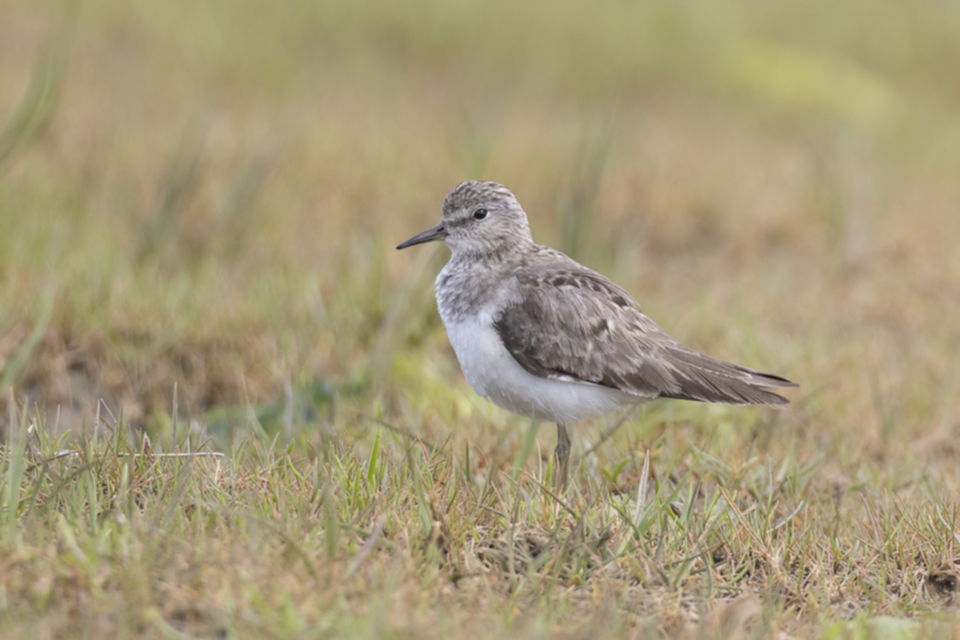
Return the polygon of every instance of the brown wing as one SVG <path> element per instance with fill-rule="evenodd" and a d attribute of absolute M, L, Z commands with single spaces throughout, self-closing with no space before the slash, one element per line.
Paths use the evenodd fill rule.
<path fill-rule="evenodd" d="M 518 277 L 521 294 L 515 304 L 507 306 L 494 325 L 506 348 L 527 372 L 545 378 L 567 377 L 611 387 L 644 398 L 662 397 L 734 404 L 784 404 L 787 399 L 763 388 L 797 386 L 787 379 L 716 359 L 685 348 L 640 311 L 637 305 L 625 291 L 603 276 L 570 261 L 570 269 L 544 276 L 521 272 Z"/>

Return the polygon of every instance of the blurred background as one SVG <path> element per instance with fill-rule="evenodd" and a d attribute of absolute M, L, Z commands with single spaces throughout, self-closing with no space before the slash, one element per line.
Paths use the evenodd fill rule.
<path fill-rule="evenodd" d="M 437 244 L 397 253 L 394 245 L 436 223 L 444 195 L 462 179 L 485 178 L 507 184 L 527 208 L 535 238 L 616 279 L 668 331 L 696 349 L 790 377 L 802 384 L 786 423 L 803 442 L 855 459 L 910 450 L 931 464 L 955 462 L 960 430 L 960 326 L 960 5 L 950 2 L 621 2 L 430 2 L 159 2 L 4 0 L 0 32 L 0 402 L 35 408 L 61 429 L 90 429 L 98 406 L 154 434 L 169 432 L 171 412 L 218 440 L 243 429 L 269 437 L 290 429 L 381 420 L 438 438 L 471 423 L 516 421 L 475 398 L 464 383 L 436 312 L 431 282 L 449 254 Z"/>

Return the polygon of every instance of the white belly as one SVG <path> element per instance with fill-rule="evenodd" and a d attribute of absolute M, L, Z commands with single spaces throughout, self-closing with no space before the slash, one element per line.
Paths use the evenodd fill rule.
<path fill-rule="evenodd" d="M 447 332 L 467 381 L 475 391 L 501 407 L 536 420 L 567 422 L 611 411 L 644 400 L 608 387 L 572 379 L 549 379 L 536 376 L 526 371 L 505 348 L 494 328 L 490 314 L 482 313 L 466 321 L 446 324 Z"/>

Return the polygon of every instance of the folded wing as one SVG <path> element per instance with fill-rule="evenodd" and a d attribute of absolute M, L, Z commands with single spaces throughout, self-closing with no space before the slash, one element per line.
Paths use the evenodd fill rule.
<path fill-rule="evenodd" d="M 642 398 L 673 398 L 732 404 L 784 404 L 788 399 L 765 389 L 797 386 L 787 379 L 700 354 L 683 346 L 642 313 L 633 299 L 621 288 L 605 277 L 570 261 L 570 270 L 541 275 L 531 272 L 521 272 L 517 275 L 520 291 L 515 303 L 507 306 L 494 325 L 504 345 L 525 371 L 544 378 L 571 379 L 611 387 Z"/>

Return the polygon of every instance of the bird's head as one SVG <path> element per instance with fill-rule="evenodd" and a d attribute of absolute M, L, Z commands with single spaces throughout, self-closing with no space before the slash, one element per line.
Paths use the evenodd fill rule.
<path fill-rule="evenodd" d="M 525 212 L 512 192 L 503 185 L 488 181 L 469 181 L 461 183 L 447 194 L 443 204 L 440 224 L 411 238 L 396 248 L 403 249 L 414 245 L 442 239 L 455 254 L 484 255 L 494 255 L 521 245 L 532 243 L 532 237 Z"/>

